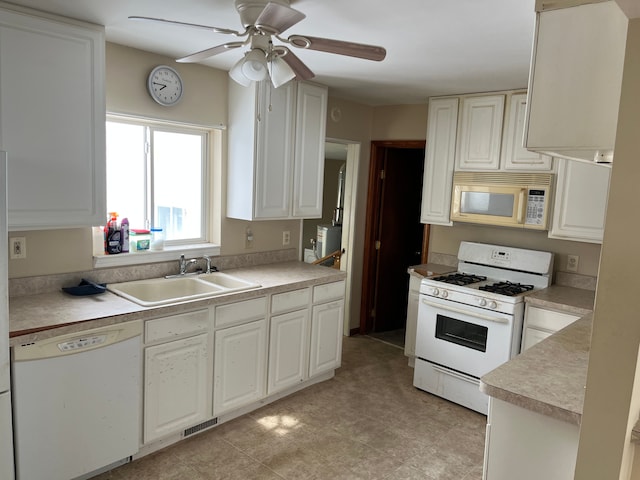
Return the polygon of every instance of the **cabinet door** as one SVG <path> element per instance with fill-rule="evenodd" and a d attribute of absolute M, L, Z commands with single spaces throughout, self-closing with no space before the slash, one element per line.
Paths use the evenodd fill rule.
<path fill-rule="evenodd" d="M 417 327 L 417 323 L 419 299 L 419 290 L 421 279 L 412 275 L 410 278 L 409 286 L 407 312 L 405 339 L 405 345 L 404 352 L 407 357 L 415 357 L 415 347 Z"/>
<path fill-rule="evenodd" d="M 297 384 L 307 379 L 309 342 L 309 310 L 305 309 L 271 317 L 269 349 L 268 389 L 266 393 L 271 394 Z"/>
<path fill-rule="evenodd" d="M 437 98 L 429 100 L 428 120 L 421 209 L 421 223 L 451 225 L 450 216 L 451 194 L 455 155 L 457 121 L 458 115 L 458 98 Z"/>
<path fill-rule="evenodd" d="M 266 354 L 267 337 L 266 320 L 264 319 L 249 323 L 216 331 L 215 336 L 214 387 L 214 407 L 213 412 L 216 416 L 254 402 L 265 396 Z"/>
<path fill-rule="evenodd" d="M 527 148 L 593 161 L 595 150 L 613 150 L 616 136 L 622 77 L 626 44 L 628 19 L 616 2 L 608 1 L 552 10 L 538 13 L 529 92 L 529 107 L 525 140 Z"/>
<path fill-rule="evenodd" d="M 144 411 L 144 444 L 196 424 L 207 419 L 211 410 L 211 358 L 208 352 L 208 334 L 204 333 L 196 336 L 145 348 Z"/>
<path fill-rule="evenodd" d="M 570 160 L 558 160 L 558 167 L 556 193 L 551 229 L 548 237 L 595 243 L 601 243 L 603 238 L 611 170 L 609 168 Z"/>
<path fill-rule="evenodd" d="M 324 168 L 324 152 L 327 102 L 328 92 L 326 87 L 310 84 L 298 83 L 296 109 L 295 142 L 292 216 L 296 218 L 322 218 L 322 211 Z"/>
<path fill-rule="evenodd" d="M 511 96 L 509 105 L 508 122 L 505 131 L 502 156 L 504 169 L 509 170 L 551 170 L 552 157 L 527 150 L 523 146 L 523 140 L 526 109 L 526 94 L 522 94 L 515 94 Z"/>
<path fill-rule="evenodd" d="M 309 376 L 312 377 L 318 374 L 333 370 L 341 365 L 341 359 L 343 328 L 344 306 L 344 300 L 313 306 L 312 313 Z"/>
<path fill-rule="evenodd" d="M 8 176 L 11 180 L 8 191 L 9 229 L 60 228 L 98 225 L 104 223 L 106 206 L 104 63 L 104 29 L 74 25 L 5 10 L 0 10 L 0 122 L 0 147 L 8 152 Z"/>
<path fill-rule="evenodd" d="M 294 84 L 290 83 L 275 89 L 266 81 L 260 83 L 258 89 L 258 108 L 256 120 L 257 124 L 254 210 L 256 219 L 265 219 L 286 218 L 290 217 L 291 201 L 291 188 L 293 171 L 294 113 L 295 102 L 294 91 Z"/>
<path fill-rule="evenodd" d="M 459 137 L 459 145 L 456 160 L 458 170 L 499 170 L 505 95 L 485 95 L 483 96 L 462 98 L 462 104 Z"/>

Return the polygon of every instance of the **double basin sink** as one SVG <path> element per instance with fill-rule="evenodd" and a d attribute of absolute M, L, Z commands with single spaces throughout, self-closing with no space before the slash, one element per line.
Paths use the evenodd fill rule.
<path fill-rule="evenodd" d="M 111 284 L 107 284 L 107 289 L 115 294 L 134 302 L 142 306 L 156 306 L 185 301 L 207 298 L 229 293 L 247 290 L 262 286 L 261 285 L 221 272 L 213 272 L 174 278 L 159 278 Z"/>

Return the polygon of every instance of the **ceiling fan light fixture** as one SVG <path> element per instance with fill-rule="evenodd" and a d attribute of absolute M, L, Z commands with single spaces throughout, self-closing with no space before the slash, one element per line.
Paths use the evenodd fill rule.
<path fill-rule="evenodd" d="M 247 87 L 251 84 L 251 80 L 245 76 L 242 70 L 243 65 L 246 57 L 242 57 L 229 71 L 229 76 L 236 82 L 242 86 Z"/>
<path fill-rule="evenodd" d="M 242 62 L 241 70 L 243 75 L 251 81 L 260 81 L 266 78 L 268 72 L 265 52 L 260 49 L 255 48 L 248 52 Z"/>
<path fill-rule="evenodd" d="M 293 70 L 283 59 L 276 55 L 270 62 L 271 66 L 270 72 L 271 76 L 271 80 L 275 88 L 277 88 L 295 78 L 296 74 Z"/>

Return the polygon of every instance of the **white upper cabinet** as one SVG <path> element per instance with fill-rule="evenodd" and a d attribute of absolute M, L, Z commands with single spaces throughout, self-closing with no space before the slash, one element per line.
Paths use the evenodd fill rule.
<path fill-rule="evenodd" d="M 552 157 L 528 150 L 523 147 L 523 139 L 526 114 L 526 93 L 511 95 L 508 104 L 506 116 L 507 119 L 504 132 L 502 155 L 502 162 L 504 170 L 551 170 L 552 164 Z"/>
<path fill-rule="evenodd" d="M 421 211 L 421 223 L 451 225 L 450 216 L 451 192 L 454 167 L 458 110 L 459 98 L 432 98 L 429 101 L 426 146 L 423 180 Z"/>
<path fill-rule="evenodd" d="M 294 161 L 294 167 L 292 215 L 295 218 L 320 218 L 322 214 L 323 185 L 324 171 L 324 151 L 326 124 L 326 113 L 328 97 L 328 91 L 326 87 L 305 83 L 297 83 L 297 90 Z"/>
<path fill-rule="evenodd" d="M 591 165 L 583 162 L 562 159 L 558 161 L 556 195 L 551 227 L 548 237 L 569 240 L 596 243 L 602 243 L 604 230 L 611 170 L 607 167 Z"/>
<path fill-rule="evenodd" d="M 591 161 L 612 161 L 615 141 L 628 20 L 614 0 L 540 12 L 537 16 L 534 49 L 529 81 L 527 126 L 525 132 L 525 142 L 526 148 L 560 157 Z"/>
<path fill-rule="evenodd" d="M 11 230 L 58 228 L 98 225 L 104 223 L 106 208 L 105 116 L 104 72 L 105 66 L 104 28 L 49 16 L 43 17 L 31 15 L 22 9 L 10 10 L 2 8 L 0 14 L 0 149 L 8 151 L 8 190 L 9 226 Z"/>
<path fill-rule="evenodd" d="M 229 149 L 227 197 L 227 217 L 249 220 L 300 218 L 320 218 L 322 214 L 322 199 L 327 93 L 326 87 L 310 84 L 291 82 L 278 88 L 265 81 L 245 87 L 229 82 Z"/>
<path fill-rule="evenodd" d="M 500 157 L 505 98 L 505 95 L 482 95 L 482 96 L 462 97 L 461 117 L 459 126 L 458 147 L 456 158 L 456 170 L 498 170 L 500 166 Z"/>

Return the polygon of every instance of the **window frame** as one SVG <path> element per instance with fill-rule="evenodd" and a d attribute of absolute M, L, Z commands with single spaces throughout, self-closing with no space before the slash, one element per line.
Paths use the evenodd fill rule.
<path fill-rule="evenodd" d="M 193 134 L 197 131 L 202 137 L 201 188 L 202 192 L 200 225 L 202 229 L 200 238 L 196 238 L 166 241 L 164 251 L 150 251 L 113 255 L 106 255 L 101 252 L 93 252 L 95 268 L 158 262 L 177 259 L 180 251 L 192 256 L 200 256 L 205 255 L 216 256 L 220 254 L 220 246 L 211 241 L 212 229 L 212 214 L 214 210 L 212 203 L 214 182 L 212 178 L 214 147 L 211 143 L 217 138 L 214 133 L 215 127 L 211 127 L 167 120 L 150 118 L 142 116 L 117 114 L 107 112 L 105 120 L 105 129 L 107 122 L 116 122 L 140 126 L 146 129 L 146 159 L 147 179 L 153 178 L 152 145 L 151 141 L 153 132 L 164 132 Z M 145 185 L 145 216 L 153 212 L 153 185 Z M 94 226 L 93 236 L 97 234 Z"/>

